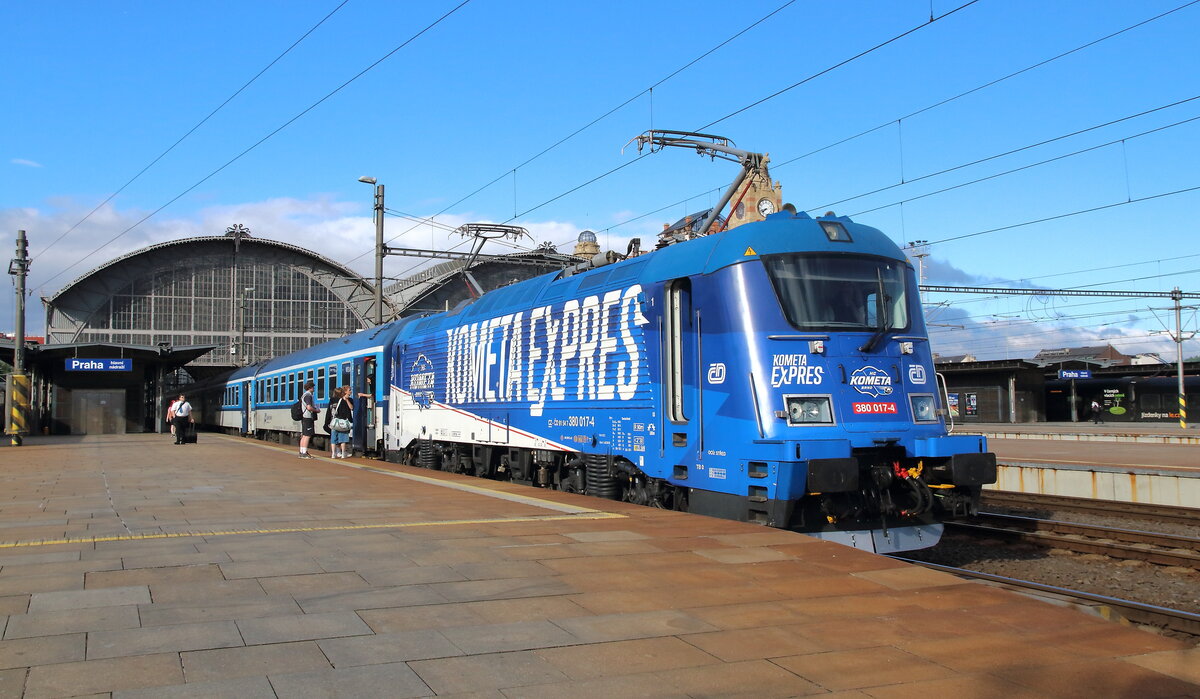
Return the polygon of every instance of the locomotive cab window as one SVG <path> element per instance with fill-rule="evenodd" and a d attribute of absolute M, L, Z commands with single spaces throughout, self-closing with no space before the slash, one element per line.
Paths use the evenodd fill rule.
<path fill-rule="evenodd" d="M 803 330 L 898 331 L 907 330 L 910 324 L 908 309 L 909 285 L 907 265 L 899 261 L 871 256 L 823 254 L 763 255 L 763 261 L 787 320 L 793 327 Z"/>

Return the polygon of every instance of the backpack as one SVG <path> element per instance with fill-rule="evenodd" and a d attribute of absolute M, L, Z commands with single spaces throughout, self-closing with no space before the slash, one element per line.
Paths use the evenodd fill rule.
<path fill-rule="evenodd" d="M 295 421 L 300 421 L 303 416 L 304 409 L 301 401 L 297 400 L 291 407 L 291 418 Z"/>

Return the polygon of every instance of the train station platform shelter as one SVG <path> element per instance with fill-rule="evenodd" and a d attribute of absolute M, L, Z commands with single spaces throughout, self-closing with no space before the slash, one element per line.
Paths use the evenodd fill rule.
<path fill-rule="evenodd" d="M 167 343 L 151 346 L 124 344 L 82 342 L 65 344 L 26 345 L 25 365 L 33 378 L 31 427 L 38 434 L 118 434 L 162 431 L 165 425 L 166 377 L 179 368 L 216 349 L 216 345 L 171 346 Z M 12 348 L 8 346 L 7 361 L 11 361 Z"/>

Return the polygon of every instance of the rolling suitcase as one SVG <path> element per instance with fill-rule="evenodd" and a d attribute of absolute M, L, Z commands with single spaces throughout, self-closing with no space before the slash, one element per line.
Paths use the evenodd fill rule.
<path fill-rule="evenodd" d="M 193 444 L 197 443 L 197 431 L 195 423 L 190 423 L 186 426 L 182 442 L 186 444 Z"/>

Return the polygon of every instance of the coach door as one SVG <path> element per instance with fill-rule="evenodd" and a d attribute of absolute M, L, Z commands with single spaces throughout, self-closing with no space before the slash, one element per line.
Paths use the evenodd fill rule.
<path fill-rule="evenodd" d="M 238 390 L 239 406 L 241 414 L 241 434 L 247 434 L 253 432 L 253 411 L 251 410 L 254 381 L 246 381 L 238 386 Z"/>

